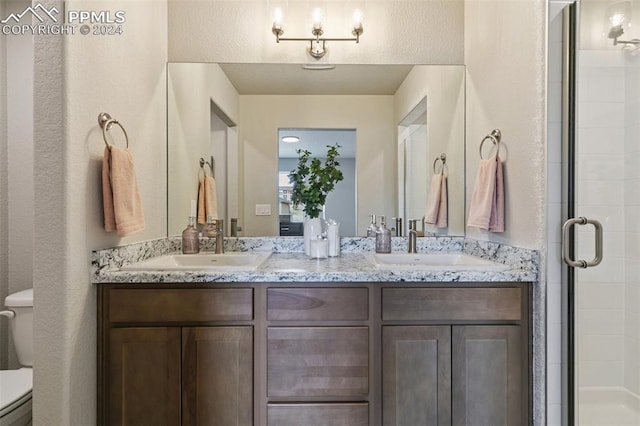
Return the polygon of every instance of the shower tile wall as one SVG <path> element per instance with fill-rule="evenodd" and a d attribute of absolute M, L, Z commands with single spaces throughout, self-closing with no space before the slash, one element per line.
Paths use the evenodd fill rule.
<path fill-rule="evenodd" d="M 625 123 L 625 144 L 624 148 L 625 156 L 624 190 L 625 200 L 624 210 L 625 218 L 625 265 L 624 356 L 625 360 L 624 369 L 625 387 L 636 395 L 640 395 L 640 367 L 638 358 L 640 354 L 640 205 L 640 55 L 626 55 L 625 80 L 625 109 L 624 113 Z"/>
<path fill-rule="evenodd" d="M 610 50 L 580 50 L 579 55 L 578 88 L 578 174 L 577 215 L 591 217 L 601 221 L 604 228 L 605 257 L 599 267 L 577 271 L 578 350 L 579 388 L 608 387 L 623 387 L 625 383 L 625 205 L 625 84 L 624 54 L 620 49 Z M 578 259 L 591 259 L 594 255 L 594 236 L 592 226 L 578 227 Z"/>

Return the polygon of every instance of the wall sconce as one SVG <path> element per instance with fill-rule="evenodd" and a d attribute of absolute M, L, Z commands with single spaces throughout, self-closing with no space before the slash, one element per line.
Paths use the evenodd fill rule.
<path fill-rule="evenodd" d="M 607 37 L 613 40 L 613 45 L 615 46 L 619 44 L 626 45 L 636 45 L 640 44 L 640 39 L 622 40 L 618 39 L 624 34 L 625 30 L 631 28 L 631 3 L 628 1 L 619 1 L 608 6 L 605 15 L 605 24 L 608 29 Z"/>
<path fill-rule="evenodd" d="M 322 11 L 318 8 L 314 9 L 313 14 L 313 26 L 311 31 L 312 37 L 291 37 L 287 38 L 283 37 L 284 32 L 283 19 L 283 14 L 282 9 L 276 8 L 274 15 L 274 21 L 272 27 L 272 32 L 276 38 L 276 43 L 283 41 L 301 41 L 308 42 L 307 52 L 315 59 L 321 59 L 327 52 L 326 42 L 331 41 L 354 41 L 358 44 L 361 35 L 363 34 L 362 13 L 360 10 L 356 10 L 353 15 L 353 25 L 351 33 L 354 37 L 340 38 L 331 38 L 321 37 L 324 33 L 322 21 Z"/>

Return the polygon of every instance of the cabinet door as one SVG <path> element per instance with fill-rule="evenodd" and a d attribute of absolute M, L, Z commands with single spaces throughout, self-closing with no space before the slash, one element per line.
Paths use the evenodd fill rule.
<path fill-rule="evenodd" d="M 382 335 L 383 357 L 383 425 L 388 426 L 451 425 L 451 326 L 384 326 Z"/>
<path fill-rule="evenodd" d="M 251 325 L 237 327 L 200 327 L 183 329 L 183 425 L 220 425 L 231 426 L 252 425 L 253 415 L 253 334 Z"/>
<path fill-rule="evenodd" d="M 108 404 L 106 424 L 129 425 L 180 425 L 180 328 L 155 327 L 153 328 L 121 328 L 111 329 L 109 333 L 109 377 Z"/>
<path fill-rule="evenodd" d="M 526 382 L 526 366 L 523 362 L 521 341 L 520 326 L 495 326 L 467 326 L 453 327 L 453 374 L 452 378 L 453 398 L 453 425 L 495 426 L 499 425 L 512 426 L 527 425 L 527 405 L 524 401 Z"/>

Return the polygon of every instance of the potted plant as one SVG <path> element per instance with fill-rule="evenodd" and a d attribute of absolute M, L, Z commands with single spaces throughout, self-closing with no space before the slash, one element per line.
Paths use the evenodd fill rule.
<path fill-rule="evenodd" d="M 338 168 L 340 163 L 337 161 L 339 144 L 327 145 L 328 150 L 324 163 L 316 157 L 311 158 L 311 152 L 303 149 L 297 149 L 299 159 L 297 169 L 290 172 L 288 176 L 293 185 L 292 194 L 292 203 L 303 207 L 306 217 L 304 233 L 305 245 L 305 252 L 309 255 L 309 241 L 321 233 L 321 221 L 319 217 L 325 204 L 328 193 L 335 188 L 336 183 L 343 180 L 343 174 Z"/>

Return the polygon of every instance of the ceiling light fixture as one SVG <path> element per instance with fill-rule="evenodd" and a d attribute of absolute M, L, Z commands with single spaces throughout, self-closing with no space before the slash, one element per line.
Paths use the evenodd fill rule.
<path fill-rule="evenodd" d="M 353 24 L 351 33 L 354 37 L 338 38 L 330 38 L 320 37 L 324 34 L 322 19 L 323 15 L 321 9 L 317 8 L 313 9 L 313 27 L 311 31 L 312 37 L 305 38 L 293 37 L 287 38 L 283 37 L 284 32 L 283 19 L 283 14 L 282 9 L 276 7 L 274 15 L 274 21 L 272 27 L 272 32 L 276 38 L 276 43 L 280 43 L 280 41 L 301 41 L 308 42 L 307 52 L 315 59 L 321 59 L 327 52 L 327 47 L 326 42 L 331 41 L 354 41 L 359 44 L 360 37 L 363 33 L 362 14 L 361 10 L 356 10 L 353 15 Z"/>
<path fill-rule="evenodd" d="M 606 16 L 606 25 L 608 28 L 607 37 L 613 40 L 613 45 L 615 46 L 619 44 L 625 45 L 636 45 L 640 44 L 640 39 L 635 38 L 630 40 L 618 40 L 624 34 L 625 30 L 631 28 L 631 5 L 629 1 L 620 1 L 610 5 L 607 9 Z"/>
<path fill-rule="evenodd" d="M 285 136 L 281 138 L 282 142 L 289 143 L 296 143 L 300 141 L 300 138 L 296 136 Z"/>

